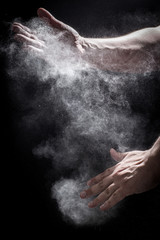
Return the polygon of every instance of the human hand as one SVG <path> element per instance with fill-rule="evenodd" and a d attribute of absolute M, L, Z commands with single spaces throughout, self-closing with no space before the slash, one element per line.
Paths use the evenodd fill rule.
<path fill-rule="evenodd" d="M 76 30 L 62 22 L 58 20 L 54 17 L 46 10 L 42 8 L 39 8 L 37 12 L 38 16 L 42 19 L 43 19 L 54 29 L 56 29 L 62 32 L 62 41 L 72 47 L 73 47 L 78 50 L 79 54 L 84 52 L 83 43 L 83 39 Z M 45 41 L 42 40 L 37 37 L 31 29 L 19 23 L 15 22 L 14 22 L 12 26 L 13 30 L 16 34 L 15 39 L 23 43 L 25 43 L 25 47 L 34 51 L 38 53 L 44 53 L 45 48 L 47 47 Z"/>
<path fill-rule="evenodd" d="M 88 198 L 97 195 L 97 197 L 87 205 L 91 208 L 97 207 L 99 204 L 101 210 L 107 210 L 115 205 L 122 200 L 127 196 L 144 192 L 149 190 L 155 187 L 159 183 L 160 179 L 160 157 L 154 149 L 154 145 L 153 148 L 145 151 L 134 151 L 122 153 L 117 152 L 113 149 L 110 150 L 110 153 L 113 159 L 119 162 L 114 166 L 106 170 L 102 173 L 91 179 L 87 183 L 89 188 L 80 193 L 81 198 Z"/>

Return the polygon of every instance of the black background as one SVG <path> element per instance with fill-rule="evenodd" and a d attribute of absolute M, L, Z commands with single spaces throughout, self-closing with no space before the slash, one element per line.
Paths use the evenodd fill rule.
<path fill-rule="evenodd" d="M 138 196 L 133 196 L 127 199 L 120 212 L 108 222 L 102 226 L 92 227 L 79 227 L 63 221 L 62 217 L 58 210 L 57 205 L 50 197 L 50 182 L 47 175 L 52 175 L 51 165 L 50 161 L 38 161 L 32 154 L 32 147 L 50 130 L 42 126 L 42 133 L 33 139 L 29 137 L 25 131 L 19 131 L 16 122 L 21 114 L 21 110 L 13 104 L 12 98 L 10 96 L 9 80 L 4 69 L 6 66 L 5 58 L 2 54 L 1 59 L 1 79 L 2 115 L 1 120 L 3 120 L 2 127 L 2 138 L 3 142 L 1 163 L 4 164 L 1 169 L 3 178 L 2 181 L 5 185 L 4 193 L 2 197 L 4 200 L 3 210 L 4 210 L 5 235 L 9 234 L 24 239 L 26 236 L 31 237 L 35 236 L 37 238 L 41 236 L 45 240 L 49 236 L 56 239 L 62 236 L 66 238 L 91 237 L 108 238 L 117 237 L 120 239 L 129 239 L 141 237 L 141 239 L 150 238 L 154 239 L 158 237 L 160 218 L 160 190 L 157 188 L 147 193 L 142 194 Z M 20 17 L 25 21 L 35 16 L 38 7 L 43 7 L 47 9 L 59 19 L 74 27 L 82 36 L 89 36 L 104 35 L 103 29 L 115 29 L 121 33 L 125 33 L 124 25 L 119 20 L 119 16 L 141 12 L 144 14 L 155 14 L 160 18 L 160 7 L 158 1 L 150 0 L 108 0 L 91 1 L 93 0 L 77 1 L 70 0 L 48 1 L 43 1 L 35 2 L 30 0 L 28 1 L 19 1 L 5 2 L 1 6 L 1 31 L 0 36 L 2 44 L 6 44 L 9 33 L 10 24 L 15 18 Z M 126 20 L 126 25 L 129 25 L 127 29 L 133 30 L 137 28 L 146 26 L 150 23 L 144 21 L 141 27 Z M 51 181 L 55 178 L 52 176 Z"/>

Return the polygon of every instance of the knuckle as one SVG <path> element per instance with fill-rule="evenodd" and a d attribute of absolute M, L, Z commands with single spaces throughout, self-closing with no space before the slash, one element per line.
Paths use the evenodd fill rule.
<path fill-rule="evenodd" d="M 105 173 L 110 173 L 111 171 L 111 169 L 109 168 L 107 169 L 106 169 Z"/>
<path fill-rule="evenodd" d="M 91 197 L 89 196 L 93 195 L 93 192 L 92 188 L 88 188 L 90 189 L 86 190 L 86 197 Z"/>
<path fill-rule="evenodd" d="M 90 184 L 95 184 L 96 182 L 96 178 L 92 178 L 90 181 Z"/>
<path fill-rule="evenodd" d="M 89 196 L 97 194 L 97 192 L 101 191 L 102 187 L 99 182 L 98 184 L 94 185 L 88 189 L 87 196 Z"/>
<path fill-rule="evenodd" d="M 119 169 L 118 171 L 117 169 L 116 175 L 121 177 L 122 175 L 123 177 L 123 173 L 121 169 Z"/>
<path fill-rule="evenodd" d="M 98 175 L 94 177 L 90 180 L 91 184 L 97 184 L 102 178 L 100 173 L 99 175 Z"/>
<path fill-rule="evenodd" d="M 98 184 L 98 188 L 102 188 L 103 186 L 103 181 L 100 181 Z"/>
<path fill-rule="evenodd" d="M 118 179 L 119 181 L 122 177 L 123 178 L 124 173 L 123 172 L 121 169 L 117 169 L 113 174 L 113 178 L 117 180 Z"/>
<path fill-rule="evenodd" d="M 98 177 L 99 177 L 99 181 L 100 180 L 105 177 L 106 173 L 106 169 L 105 171 L 101 173 Z"/>
<path fill-rule="evenodd" d="M 111 177 L 112 177 L 112 181 L 116 182 L 115 181 L 118 179 L 119 175 L 118 177 L 117 172 L 114 172 Z"/>
<path fill-rule="evenodd" d="M 98 188 L 101 189 L 105 188 L 104 187 L 104 180 L 101 180 L 98 184 Z"/>
<path fill-rule="evenodd" d="M 99 204 L 100 200 L 98 197 L 97 198 L 93 200 L 93 205 L 96 206 Z"/>
<path fill-rule="evenodd" d="M 115 191 L 113 194 L 113 198 L 116 199 L 117 197 L 117 193 Z"/>
<path fill-rule="evenodd" d="M 109 195 L 110 193 L 110 191 L 108 187 L 107 189 L 105 189 L 104 193 L 106 194 L 104 195 Z"/>

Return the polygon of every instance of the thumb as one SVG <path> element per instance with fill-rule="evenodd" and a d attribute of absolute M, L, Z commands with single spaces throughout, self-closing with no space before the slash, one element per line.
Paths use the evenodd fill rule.
<path fill-rule="evenodd" d="M 54 27 L 58 29 L 64 29 L 65 25 L 66 24 L 64 24 L 60 21 L 58 20 L 50 13 L 45 9 L 43 8 L 39 8 L 37 11 L 38 17 L 39 17 L 45 20 L 49 23 L 50 23 L 52 27 Z"/>
<path fill-rule="evenodd" d="M 110 154 L 113 159 L 118 162 L 119 162 L 123 160 L 127 154 L 128 153 L 121 153 L 116 151 L 115 149 L 111 148 L 110 150 Z"/>

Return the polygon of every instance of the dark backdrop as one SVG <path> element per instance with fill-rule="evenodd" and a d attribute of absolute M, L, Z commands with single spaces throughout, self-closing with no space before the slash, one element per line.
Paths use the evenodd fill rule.
<path fill-rule="evenodd" d="M 1 168 L 5 190 L 2 196 L 4 200 L 3 211 L 4 209 L 4 221 L 6 224 L 5 234 L 9 234 L 19 237 L 23 239 L 27 236 L 32 238 L 34 233 L 36 239 L 41 235 L 45 240 L 49 235 L 52 239 L 62 237 L 68 238 L 71 237 L 75 238 L 80 237 L 97 237 L 101 238 L 116 237 L 120 239 L 128 239 L 135 238 L 139 236 L 143 239 L 147 237 L 154 239 L 159 231 L 160 213 L 160 194 L 159 187 L 147 193 L 136 196 L 132 196 L 118 215 L 103 226 L 95 227 L 77 227 L 71 224 L 66 224 L 59 213 L 55 202 L 50 199 L 50 186 L 46 177 L 51 170 L 51 165 L 50 161 L 38 161 L 32 154 L 32 146 L 41 139 L 48 129 L 43 128 L 41 134 L 37 138 L 31 139 L 19 132 L 16 126 L 16 122 L 21 113 L 17 106 L 14 105 L 10 96 L 9 80 L 5 72 L 6 63 L 5 56 L 1 55 L 1 75 L 2 119 L 2 140 L 3 140 L 1 160 L 2 168 Z M 130 14 L 155 14 L 155 19 L 160 17 L 159 11 L 160 7 L 158 1 L 150 0 L 99 0 L 95 1 L 91 0 L 79 1 L 68 0 L 50 1 L 39 1 L 38 3 L 33 1 L 16 1 L 11 2 L 5 1 L 1 7 L 1 29 L 0 36 L 2 44 L 6 44 L 9 34 L 10 23 L 17 17 L 27 20 L 36 15 L 36 11 L 38 7 L 44 7 L 61 20 L 72 26 L 79 31 L 81 35 L 88 36 L 104 36 L 104 29 L 112 30 L 113 34 L 118 32 L 122 34 L 129 30 L 133 30 L 140 27 L 144 27 L 149 25 L 149 20 L 145 20 L 136 24 L 132 23 L 130 18 L 124 17 Z M 156 20 L 150 25 L 156 25 Z M 118 20 L 123 18 L 123 22 Z"/>

